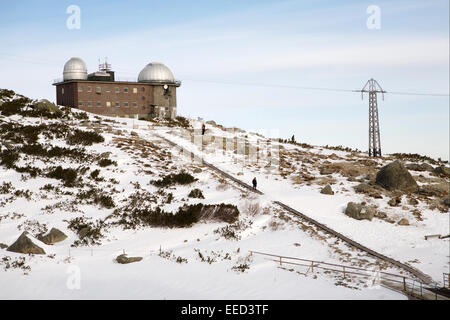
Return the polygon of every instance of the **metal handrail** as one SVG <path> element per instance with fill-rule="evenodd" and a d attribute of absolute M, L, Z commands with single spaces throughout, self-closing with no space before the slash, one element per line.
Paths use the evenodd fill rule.
<path fill-rule="evenodd" d="M 360 271 L 373 272 L 373 270 L 344 265 L 336 264 L 320 261 L 305 259 L 293 257 L 283 256 L 265 253 L 250 250 L 250 253 L 252 253 L 269 256 L 277 257 L 281 259 L 286 259 L 304 261 L 313 263 L 318 265 L 321 264 L 330 266 L 341 267 L 349 269 L 358 270 Z M 400 278 L 407 278 L 407 277 L 400 275 L 386 272 L 382 271 L 378 271 L 382 274 L 392 276 Z"/>

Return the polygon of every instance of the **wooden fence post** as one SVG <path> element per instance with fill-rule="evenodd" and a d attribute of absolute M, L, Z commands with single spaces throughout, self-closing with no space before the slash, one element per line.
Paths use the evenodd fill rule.
<path fill-rule="evenodd" d="M 403 278 L 403 288 L 406 293 L 406 280 L 404 276 Z"/>
<path fill-rule="evenodd" d="M 282 264 L 282 257 L 280 255 L 280 267 Z"/>
<path fill-rule="evenodd" d="M 346 275 L 345 272 L 345 266 L 343 266 L 343 274 L 344 280 Z"/>
<path fill-rule="evenodd" d="M 311 271 L 314 272 L 314 262 L 311 262 Z"/>

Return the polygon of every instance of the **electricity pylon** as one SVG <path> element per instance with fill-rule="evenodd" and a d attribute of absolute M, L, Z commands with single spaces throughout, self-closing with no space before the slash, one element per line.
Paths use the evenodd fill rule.
<path fill-rule="evenodd" d="M 378 157 L 382 157 L 381 151 L 380 132 L 378 111 L 377 100 L 377 93 L 382 93 L 382 98 L 384 101 L 384 93 L 387 92 L 383 90 L 376 80 L 372 79 L 369 79 L 361 91 L 360 89 L 362 100 L 364 92 L 369 92 L 369 156 Z"/>

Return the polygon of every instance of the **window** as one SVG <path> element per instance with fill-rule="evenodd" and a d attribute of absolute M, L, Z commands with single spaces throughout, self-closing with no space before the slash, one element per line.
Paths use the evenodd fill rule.
<path fill-rule="evenodd" d="M 106 107 L 111 107 L 111 102 L 109 101 L 106 102 Z"/>
<path fill-rule="evenodd" d="M 169 107 L 165 107 L 165 110 L 168 111 L 169 109 Z"/>
<path fill-rule="evenodd" d="M 145 100 L 145 96 L 142 96 L 142 100 Z"/>
<path fill-rule="evenodd" d="M 61 93 L 64 94 L 64 88 L 61 88 Z"/>
<path fill-rule="evenodd" d="M 137 94 L 138 90 L 137 88 L 133 88 L 133 93 Z"/>
<path fill-rule="evenodd" d="M 142 87 L 141 90 L 143 93 L 145 91 L 145 87 Z"/>
<path fill-rule="evenodd" d="M 124 89 L 124 93 L 128 93 L 128 88 L 126 86 Z"/>
<path fill-rule="evenodd" d="M 120 93 L 120 91 L 119 87 L 116 87 L 115 89 L 115 93 Z"/>
<path fill-rule="evenodd" d="M 115 106 L 118 107 L 120 107 L 120 102 L 115 102 Z"/>
<path fill-rule="evenodd" d="M 137 107 L 138 106 L 137 102 L 133 102 L 133 107 Z"/>
<path fill-rule="evenodd" d="M 124 107 L 128 107 L 129 106 L 128 102 L 124 102 Z"/>
<path fill-rule="evenodd" d="M 83 92 L 83 90 L 82 86 L 78 86 L 78 92 Z"/>
<path fill-rule="evenodd" d="M 83 102 L 81 101 L 79 101 L 78 104 L 79 107 L 83 106 Z"/>
<path fill-rule="evenodd" d="M 108 87 L 106 87 L 106 92 L 109 93 L 110 92 L 110 88 Z"/>
<path fill-rule="evenodd" d="M 88 101 L 87 104 L 88 107 L 91 107 L 92 106 L 92 102 Z"/>
<path fill-rule="evenodd" d="M 89 92 L 93 91 L 92 90 L 92 89 L 89 85 L 87 88 L 88 93 Z"/>
<path fill-rule="evenodd" d="M 101 87 L 96 87 L 96 93 L 101 93 Z"/>
<path fill-rule="evenodd" d="M 97 106 L 99 107 L 103 106 L 102 105 L 101 101 L 97 101 Z"/>

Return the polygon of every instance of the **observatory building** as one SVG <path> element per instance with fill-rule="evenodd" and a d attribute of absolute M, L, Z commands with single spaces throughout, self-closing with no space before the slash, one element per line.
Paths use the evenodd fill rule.
<path fill-rule="evenodd" d="M 171 70 L 164 63 L 152 62 L 146 65 L 140 72 L 136 81 L 120 81 L 115 79 L 115 73 L 111 69 L 111 65 L 106 62 L 99 65 L 99 71 L 88 74 L 86 65 L 82 59 L 74 57 L 64 64 L 63 78 L 55 80 L 57 104 L 79 109 L 98 114 L 111 116 L 141 118 L 175 118 L 177 113 L 176 88 L 180 86 L 181 82 L 176 80 Z"/>

